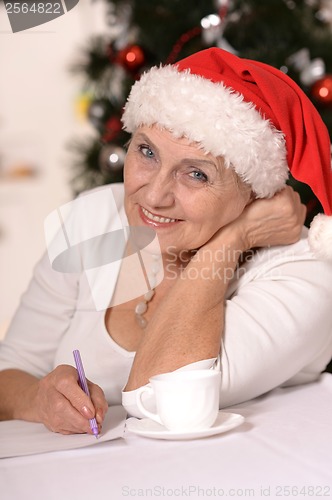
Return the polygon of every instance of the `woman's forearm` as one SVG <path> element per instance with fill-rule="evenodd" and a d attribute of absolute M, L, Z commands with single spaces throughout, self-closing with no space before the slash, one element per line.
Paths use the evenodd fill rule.
<path fill-rule="evenodd" d="M 21 419 L 35 422 L 39 420 L 34 409 L 33 401 L 37 391 L 38 379 L 28 373 L 15 369 L 8 369 L 0 372 L 0 420 L 4 420 Z"/>
<path fill-rule="evenodd" d="M 226 232 L 221 245 L 220 238 L 216 238 L 200 249 L 182 272 L 174 285 L 162 301 L 146 329 L 144 337 L 137 351 L 128 382 L 125 390 L 132 390 L 148 382 L 149 377 L 155 374 L 174 370 L 187 364 L 204 359 L 216 357 L 219 352 L 224 323 L 224 305 L 226 291 L 241 252 L 239 243 L 230 235 Z"/>

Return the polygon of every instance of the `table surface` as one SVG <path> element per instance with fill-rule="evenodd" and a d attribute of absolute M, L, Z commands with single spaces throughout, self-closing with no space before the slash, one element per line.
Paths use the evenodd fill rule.
<path fill-rule="evenodd" d="M 246 420 L 241 426 L 226 433 L 203 439 L 180 441 L 155 440 L 135 435 L 126 430 L 123 438 L 102 443 L 97 446 L 0 460 L 0 500 L 86 500 L 99 499 L 116 500 L 126 498 L 188 498 L 193 499 L 230 497 L 237 498 L 258 498 L 279 499 L 284 497 L 301 499 L 332 498 L 332 375 L 325 372 L 317 382 L 302 386 L 276 389 L 265 395 L 248 402 L 229 408 L 225 411 L 242 414 Z"/>

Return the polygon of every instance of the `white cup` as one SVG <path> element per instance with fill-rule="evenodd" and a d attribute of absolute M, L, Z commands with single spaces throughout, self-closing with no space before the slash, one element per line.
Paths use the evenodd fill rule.
<path fill-rule="evenodd" d="M 154 376 L 149 379 L 151 385 L 144 386 L 137 390 L 136 402 L 137 406 L 143 415 L 161 424 L 170 430 L 179 432 L 205 429 L 211 427 L 214 423 L 217 417 L 219 409 L 220 371 L 208 370 L 176 371 L 162 374 Z M 142 401 L 142 395 L 147 393 L 155 397 L 157 413 L 154 413 L 146 409 Z"/>

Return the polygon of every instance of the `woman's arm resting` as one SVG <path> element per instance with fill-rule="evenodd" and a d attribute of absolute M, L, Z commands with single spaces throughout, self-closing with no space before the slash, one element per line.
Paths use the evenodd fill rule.
<path fill-rule="evenodd" d="M 92 433 L 88 421 L 95 416 L 100 427 L 107 411 L 107 403 L 100 387 L 88 381 L 91 399 L 82 391 L 78 384 L 76 369 L 68 365 L 61 365 L 40 380 L 25 372 L 14 369 L 10 369 L 0 372 L 0 420 L 19 419 L 42 423 L 50 430 L 64 434 L 77 433 Z"/>
<path fill-rule="evenodd" d="M 224 323 L 225 296 L 229 282 L 242 252 L 252 247 L 289 244 L 299 239 L 305 216 L 305 209 L 298 196 L 292 189 L 287 187 L 270 200 L 257 200 L 247 207 L 238 219 L 217 232 L 207 244 L 200 248 L 166 296 L 148 325 L 143 339 L 137 351 L 125 391 L 129 391 L 147 383 L 149 378 L 155 374 L 174 370 L 187 364 L 203 359 L 216 357 L 219 352 Z M 220 263 L 220 250 L 223 252 L 224 257 Z"/>

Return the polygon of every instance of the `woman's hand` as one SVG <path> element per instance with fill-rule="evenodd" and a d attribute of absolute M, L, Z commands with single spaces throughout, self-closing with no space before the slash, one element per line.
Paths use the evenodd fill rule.
<path fill-rule="evenodd" d="M 60 365 L 45 377 L 39 381 L 35 398 L 35 402 L 39 421 L 40 421 L 50 430 L 64 434 L 79 433 L 87 433 L 92 434 L 89 423 L 89 419 L 96 418 L 100 431 L 108 406 L 104 394 L 101 388 L 89 381 L 87 381 L 90 393 L 91 399 L 85 394 L 78 384 L 78 376 L 75 368 L 68 365 Z"/>
<path fill-rule="evenodd" d="M 289 185 L 269 199 L 257 199 L 247 206 L 240 216 L 230 224 L 226 228 L 236 231 L 241 241 L 241 249 L 246 250 L 256 247 L 266 247 L 276 245 L 286 245 L 294 243 L 299 240 L 306 215 L 306 208 L 301 202 L 299 194 L 293 190 Z M 223 227 L 220 232 L 223 233 Z"/>

